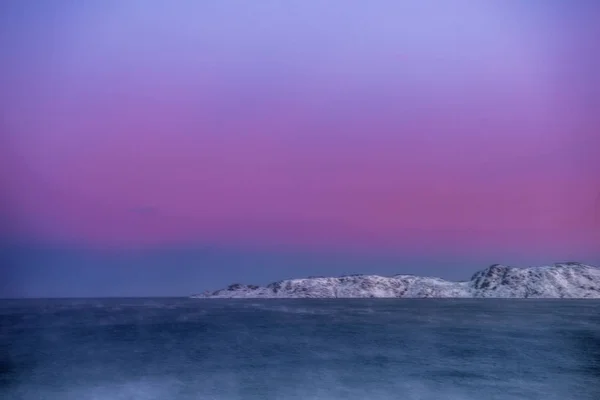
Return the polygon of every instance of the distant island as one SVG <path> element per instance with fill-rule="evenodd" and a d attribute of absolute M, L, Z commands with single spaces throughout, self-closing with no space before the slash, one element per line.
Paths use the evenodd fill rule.
<path fill-rule="evenodd" d="M 253 285 L 233 284 L 224 289 L 190 296 L 199 299 L 236 298 L 589 298 L 600 298 L 600 268 L 577 262 L 565 262 L 547 266 L 520 268 L 496 264 L 476 273 L 467 281 L 454 282 L 432 277 L 423 277 L 411 275 L 396 275 L 389 277 L 374 275 L 349 275 L 338 277 L 312 277 L 301 279 L 290 279 L 271 283 L 264 287 Z"/>

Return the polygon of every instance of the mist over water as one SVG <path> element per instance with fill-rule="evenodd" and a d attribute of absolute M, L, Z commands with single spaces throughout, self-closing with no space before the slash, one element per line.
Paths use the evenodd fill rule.
<path fill-rule="evenodd" d="M 0 302 L 1 334 L 0 397 L 7 400 L 136 399 L 219 399 L 374 399 L 438 400 L 507 399 L 581 400 L 600 398 L 600 302 L 580 300 L 453 300 L 449 299 L 291 300 L 100 299 L 96 300 L 5 300 Z"/>

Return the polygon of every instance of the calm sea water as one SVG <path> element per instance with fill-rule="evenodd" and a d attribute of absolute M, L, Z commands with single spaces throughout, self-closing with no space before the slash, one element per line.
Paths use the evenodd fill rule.
<path fill-rule="evenodd" d="M 0 399 L 86 400 L 153 399 L 177 400 L 190 399 L 345 399 L 420 399 L 424 400 L 457 399 L 514 399 L 573 400 L 600 399 L 600 301 L 474 300 L 267 300 L 105 299 L 99 300 L 56 300 L 0 301 L 2 353 L 0 363 Z"/>

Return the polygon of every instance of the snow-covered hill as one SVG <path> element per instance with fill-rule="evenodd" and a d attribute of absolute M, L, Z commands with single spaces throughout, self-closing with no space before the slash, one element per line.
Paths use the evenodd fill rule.
<path fill-rule="evenodd" d="M 389 278 L 375 275 L 355 275 L 336 277 L 314 277 L 302 279 L 291 279 L 272 283 L 264 287 L 250 285 L 234 284 L 224 289 L 192 296 L 194 298 L 484 298 L 600 298 L 600 268 L 575 262 L 569 262 L 539 267 L 519 268 L 496 264 L 474 274 L 470 281 L 454 282 L 436 278 L 407 275 L 396 275 Z"/>

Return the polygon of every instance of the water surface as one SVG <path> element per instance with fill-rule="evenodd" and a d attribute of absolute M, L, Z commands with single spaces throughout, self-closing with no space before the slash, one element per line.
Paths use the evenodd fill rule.
<path fill-rule="evenodd" d="M 0 397 L 4 399 L 80 400 L 161 399 L 169 400 L 210 399 L 220 400 L 319 399 L 494 400 L 525 399 L 562 400 L 600 400 L 600 301 L 562 300 L 423 299 L 297 300 L 104 299 L 83 300 L 0 300 L 1 342 L 4 348 L 0 365 Z"/>

